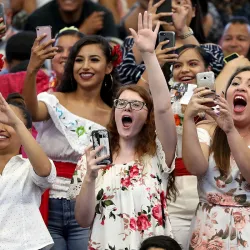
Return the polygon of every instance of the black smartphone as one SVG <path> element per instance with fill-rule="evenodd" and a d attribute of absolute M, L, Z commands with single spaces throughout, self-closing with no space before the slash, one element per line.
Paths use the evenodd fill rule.
<path fill-rule="evenodd" d="M 0 22 L 0 26 L 2 26 L 6 25 L 6 21 L 5 14 L 4 4 L 2 3 L 0 3 L 0 18 L 3 18 L 3 21 Z M 0 33 L 4 33 L 6 31 L 4 30 Z"/>
<path fill-rule="evenodd" d="M 169 42 L 167 44 L 163 45 L 162 49 L 175 47 L 175 32 L 171 31 L 160 31 L 158 34 L 158 39 L 159 43 L 163 41 L 169 40 Z M 171 51 L 169 52 L 167 53 L 175 53 Z"/>
<path fill-rule="evenodd" d="M 109 133 L 107 130 L 103 129 L 104 130 L 96 130 L 92 131 L 93 148 L 95 149 L 96 148 L 100 146 L 104 146 L 103 147 L 97 154 L 96 157 L 100 157 L 102 156 L 109 155 L 109 158 L 107 158 L 96 164 L 99 165 L 108 165 L 112 163 L 112 156 L 110 144 L 110 138 Z"/>
<path fill-rule="evenodd" d="M 224 58 L 224 62 L 227 63 L 232 60 L 237 58 L 240 56 L 236 53 L 233 53 L 229 55 Z"/>
<path fill-rule="evenodd" d="M 157 9 L 156 14 L 164 12 L 172 12 L 172 0 L 165 0 Z M 173 22 L 172 17 L 173 16 L 167 16 L 160 18 L 161 21 L 165 21 L 166 22 L 171 23 Z M 154 0 L 154 4 L 155 4 L 161 0 Z"/>

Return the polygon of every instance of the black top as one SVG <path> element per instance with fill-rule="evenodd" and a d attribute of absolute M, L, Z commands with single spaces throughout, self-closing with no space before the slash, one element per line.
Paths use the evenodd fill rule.
<path fill-rule="evenodd" d="M 27 22 L 25 26 L 25 30 L 30 30 L 35 31 L 36 27 L 39 26 L 49 25 L 52 26 L 52 33 L 53 37 L 63 28 L 73 26 L 79 28 L 80 26 L 87 17 L 95 11 L 105 11 L 104 17 L 104 21 L 103 28 L 96 34 L 104 36 L 118 37 L 118 32 L 114 20 L 112 13 L 104 7 L 99 4 L 94 3 L 88 0 L 84 0 L 81 17 L 77 22 L 71 23 L 65 23 L 62 19 L 59 12 L 59 7 L 56 1 L 57 0 L 53 0 L 35 11 L 29 16 Z"/>

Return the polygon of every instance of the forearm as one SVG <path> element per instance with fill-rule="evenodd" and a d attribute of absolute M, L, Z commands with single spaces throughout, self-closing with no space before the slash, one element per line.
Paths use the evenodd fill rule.
<path fill-rule="evenodd" d="M 24 87 L 22 93 L 26 104 L 28 109 L 32 116 L 32 120 L 35 121 L 36 121 L 36 116 L 38 112 L 38 104 L 36 88 L 36 80 L 37 72 L 38 71 L 34 70 L 27 69 L 27 70 L 24 82 Z"/>
<path fill-rule="evenodd" d="M 87 175 L 84 179 L 81 189 L 80 193 L 77 197 L 76 199 L 75 214 L 76 219 L 80 226 L 86 228 L 86 227 L 90 227 L 92 223 L 95 216 L 95 180 L 92 180 L 88 178 L 88 176 Z"/>
<path fill-rule="evenodd" d="M 201 175 L 205 173 L 208 167 L 208 160 L 205 159 L 203 152 L 201 148 L 197 133 L 197 129 L 195 124 L 193 120 L 190 118 L 186 119 L 184 115 L 183 135 L 182 138 L 182 157 L 185 165 L 188 171 L 192 174 L 197 176 Z"/>
<path fill-rule="evenodd" d="M 37 7 L 36 2 L 36 0 L 24 0 L 24 2 L 23 9 L 29 14 L 30 14 L 34 11 L 35 11 Z"/>
<path fill-rule="evenodd" d="M 227 133 L 227 137 L 230 149 L 236 163 L 246 181 L 250 183 L 250 150 L 248 147 L 248 146 L 243 139 L 236 129 L 233 130 L 233 131 L 228 134 Z"/>
<path fill-rule="evenodd" d="M 19 136 L 21 140 L 21 143 L 28 157 L 30 162 L 34 169 L 34 170 L 38 176 L 44 177 L 49 176 L 49 175 L 51 171 L 51 164 L 47 156 L 39 145 L 33 137 L 29 130 L 28 131 L 24 124 L 20 121 L 19 123 L 14 126 L 14 128 L 16 132 Z"/>
<path fill-rule="evenodd" d="M 149 91 L 149 87 L 148 80 L 147 71 L 145 70 L 141 76 L 138 82 L 137 81 L 137 85 L 142 87 L 146 89 L 148 91 Z"/>
<path fill-rule="evenodd" d="M 117 24 L 120 22 L 120 15 L 118 11 L 117 2 L 117 0 L 100 0 L 99 3 L 111 11 L 113 15 L 116 25 Z"/>
<path fill-rule="evenodd" d="M 185 44 L 189 44 L 198 45 L 198 46 L 200 45 L 198 41 L 194 35 L 191 35 L 184 39 L 181 39 L 182 43 Z M 177 39 L 178 37 L 179 36 L 184 35 L 189 32 L 189 28 L 187 26 L 183 28 L 184 29 L 178 32 L 177 33 Z"/>
<path fill-rule="evenodd" d="M 177 140 L 176 130 L 173 111 L 172 113 L 170 94 L 167 83 L 164 75 L 160 66 L 157 58 L 154 51 L 154 53 L 143 53 L 142 55 L 147 71 L 149 88 L 153 99 L 154 104 L 154 108 L 156 129 L 158 137 L 162 144 L 166 157 L 166 162 L 168 166 L 170 166 L 174 158 Z"/>

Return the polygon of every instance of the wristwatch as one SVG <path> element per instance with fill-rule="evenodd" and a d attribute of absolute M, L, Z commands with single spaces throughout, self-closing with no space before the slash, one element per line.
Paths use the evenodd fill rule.
<path fill-rule="evenodd" d="M 189 31 L 179 36 L 180 39 L 184 39 L 188 38 L 188 37 L 193 35 L 194 34 L 192 29 L 189 27 Z"/>

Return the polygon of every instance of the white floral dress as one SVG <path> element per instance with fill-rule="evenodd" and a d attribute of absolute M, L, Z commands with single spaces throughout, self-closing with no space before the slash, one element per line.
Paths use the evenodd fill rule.
<path fill-rule="evenodd" d="M 198 178 L 198 182 L 199 202 L 195 216 L 192 222 L 189 244 L 186 248 L 188 250 L 243 250 L 250 249 L 250 183 L 246 182 L 235 162 L 231 156 L 231 168 L 230 172 L 227 176 L 221 175 L 214 160 L 213 154 L 211 154 L 209 158 L 209 167 L 206 173 L 202 176 Z M 211 138 L 206 130 L 199 128 L 199 141 L 205 143 L 210 146 Z"/>
<path fill-rule="evenodd" d="M 107 249 L 110 250 L 138 250 L 140 243 L 145 239 L 154 235 L 167 235 L 172 237 L 171 226 L 169 221 L 166 200 L 166 192 L 169 173 L 173 172 L 174 166 L 173 164 L 170 169 L 165 162 L 165 155 L 158 139 L 156 139 L 157 145 L 157 152 L 154 157 L 144 156 L 143 163 L 136 161 L 124 164 L 108 165 L 105 169 L 100 170 L 96 182 L 96 204 L 95 211 L 96 213 L 93 224 L 89 244 L 89 250 L 94 250 L 98 249 L 103 250 Z M 78 165 L 77 170 L 82 169 L 83 177 L 86 172 L 86 159 L 84 155 Z"/>

